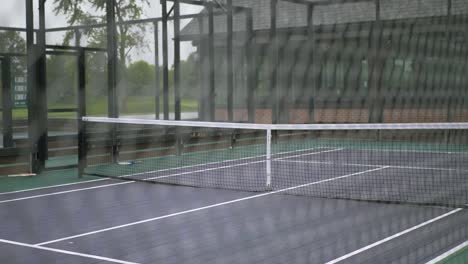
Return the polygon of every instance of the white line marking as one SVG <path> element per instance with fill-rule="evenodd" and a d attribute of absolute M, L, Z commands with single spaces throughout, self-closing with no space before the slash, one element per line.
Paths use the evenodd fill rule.
<path fill-rule="evenodd" d="M 122 182 L 104 185 L 95 186 L 86 188 L 76 189 L 58 192 L 31 196 L 24 197 L 6 200 L 0 201 L 0 205 L 1 204 L 18 201 L 26 200 L 43 197 L 52 196 L 63 194 L 65 194 L 89 190 L 102 188 L 120 185 L 132 183 L 135 183 L 132 181 L 125 181 L 127 182 Z"/>
<path fill-rule="evenodd" d="M 249 165 L 253 164 L 266 162 L 265 160 L 261 160 L 261 161 L 250 162 L 237 164 L 231 165 L 222 166 L 218 167 L 210 168 L 200 170 L 190 171 L 172 174 L 159 176 L 148 178 L 142 180 L 152 180 L 166 178 L 184 175 L 195 173 L 202 172 L 217 170 L 228 168 L 238 167 L 242 166 Z"/>
<path fill-rule="evenodd" d="M 249 157 L 234 159 L 211 162 L 200 164 L 190 165 L 178 167 L 162 169 L 158 170 L 144 172 L 140 173 L 130 174 L 120 176 L 118 176 L 123 178 L 126 177 L 134 176 L 152 173 L 165 172 L 163 171 L 178 170 L 188 168 L 194 168 L 202 166 L 212 165 L 225 163 L 244 160 L 266 157 L 266 155 L 260 155 L 256 156 Z M 272 155 L 280 155 L 284 154 L 300 152 L 304 151 L 308 151 L 318 149 L 316 148 L 310 148 L 308 149 L 298 150 L 282 152 L 274 154 Z M 313 152 L 316 153 L 318 152 Z"/>
<path fill-rule="evenodd" d="M 382 148 L 382 149 L 362 148 L 355 148 L 357 149 L 349 148 L 352 150 L 357 150 L 372 151 L 389 152 L 393 152 L 412 153 L 422 153 L 441 154 L 457 154 L 466 155 L 468 154 L 466 151 L 462 151 L 458 152 L 454 151 L 450 152 L 451 151 L 440 151 L 420 150 L 410 150 L 388 149 Z"/>
<path fill-rule="evenodd" d="M 134 262 L 132 262 L 115 259 L 106 257 L 102 257 L 100 256 L 81 253 L 71 251 L 52 248 L 35 245 L 8 240 L 0 239 L 0 243 L 8 244 L 13 245 L 30 248 L 46 251 L 54 252 L 68 255 L 72 255 L 87 258 L 98 260 L 101 260 L 110 262 L 124 264 L 137 264 Z"/>
<path fill-rule="evenodd" d="M 325 264 L 334 264 L 349 258 L 353 256 L 375 247 L 384 243 L 413 231 L 420 228 L 430 224 L 439 220 L 463 210 L 462 208 L 458 208 L 444 214 L 424 222 L 412 227 L 397 233 L 393 235 L 373 243 L 354 251 L 335 259 L 328 262 Z"/>
<path fill-rule="evenodd" d="M 69 193 L 73 192 L 80 191 L 95 189 L 100 188 L 109 187 L 122 184 L 135 183 L 135 181 L 127 181 L 127 182 L 111 184 L 97 186 L 86 188 L 77 189 L 59 192 L 50 193 L 32 196 L 23 197 L 19 198 L 0 201 L 0 204 L 10 202 L 25 200 L 35 198 L 50 196 Z M 266 155 L 252 157 L 228 160 L 202 164 L 192 165 L 181 167 L 158 170 L 141 173 L 125 175 L 118 177 L 127 177 L 160 172 L 188 168 L 217 164 L 229 162 L 256 158 L 261 157 Z M 232 167 L 242 166 L 256 163 L 265 162 L 263 159 L 262 161 L 245 163 L 227 166 L 223 166 L 219 167 L 187 172 L 156 177 L 147 179 L 148 180 L 171 177 L 187 174 L 199 172 L 208 171 Z M 71 185 L 83 183 L 87 183 L 97 181 L 107 181 L 112 179 L 110 177 L 105 179 L 100 179 L 92 180 L 84 182 L 74 183 L 44 187 L 26 190 L 6 193 L 0 193 L 0 194 L 10 194 L 35 190 L 53 188 L 55 187 Z M 291 153 L 297 152 L 304 151 L 314 150 L 316 148 L 312 148 L 308 149 L 283 152 L 275 154 L 275 155 Z"/>
<path fill-rule="evenodd" d="M 311 153 L 297 154 L 299 155 L 288 156 L 283 158 L 279 158 L 276 160 L 283 160 L 293 158 L 307 156 L 319 154 L 331 152 L 334 152 L 344 150 L 344 148 L 336 148 L 338 149 L 334 149 L 321 151 Z"/>
<path fill-rule="evenodd" d="M 0 195 L 14 194 L 16 193 L 27 192 L 31 191 L 47 189 L 61 187 L 65 186 L 76 185 L 80 184 L 96 182 L 100 181 L 111 180 L 109 179 L 97 179 L 93 180 L 90 180 L 77 182 L 64 184 L 54 185 L 42 187 L 28 189 L 15 191 L 7 192 L 0 193 Z"/>
<path fill-rule="evenodd" d="M 383 165 L 360 164 L 358 163 L 335 163 L 331 162 L 311 161 L 291 160 L 279 159 L 275 159 L 275 161 L 285 162 L 298 163 L 322 164 L 336 165 L 351 166 L 375 167 L 379 167 L 386 166 L 390 168 L 407 169 L 428 170 L 450 171 L 459 172 L 468 172 L 468 170 L 459 169 L 445 168 L 425 167 L 405 166 Z"/>
<path fill-rule="evenodd" d="M 461 250 L 466 247 L 468 247 L 468 240 L 451 249 L 435 258 L 427 262 L 426 264 L 435 264 L 447 258 Z"/>
<path fill-rule="evenodd" d="M 240 202 L 284 192 L 296 189 L 310 186 L 341 179 L 375 171 L 384 169 L 387 167 L 382 167 L 359 172 L 336 177 L 300 185 L 286 188 L 269 192 L 228 201 L 197 208 L 157 217 L 138 221 L 126 224 L 93 231 L 62 238 L 43 242 L 36 244 L 37 245 L 43 245 L 50 244 L 62 241 L 81 237 L 100 233 L 136 225 L 159 220 L 177 216 L 187 214 L 204 210 L 208 209 Z"/>

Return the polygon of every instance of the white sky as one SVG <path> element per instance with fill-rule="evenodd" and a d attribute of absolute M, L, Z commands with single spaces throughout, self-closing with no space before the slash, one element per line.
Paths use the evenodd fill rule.
<path fill-rule="evenodd" d="M 26 24 L 25 19 L 25 0 L 1 0 L 2 4 L 0 8 L 0 26 L 19 27 L 24 28 Z M 66 18 L 60 15 L 55 15 L 53 11 L 53 0 L 47 0 L 46 5 L 46 28 L 67 26 Z M 132 52 L 131 56 L 133 61 L 141 59 L 153 63 L 154 58 L 152 29 L 148 27 L 148 35 L 146 43 L 151 48 Z M 142 18 L 159 17 L 161 13 L 159 0 L 151 0 L 151 6 L 144 10 Z M 198 13 L 201 9 L 200 7 L 191 5 L 181 4 L 181 14 L 187 14 Z M 193 47 L 188 43 L 181 43 L 181 53 L 182 59 L 185 59 L 188 55 L 194 51 Z M 61 44 L 61 34 L 47 34 L 47 43 Z M 34 0 L 36 25 L 37 25 L 37 4 L 39 0 Z M 172 23 L 169 23 L 169 37 L 172 38 L 173 32 L 172 27 Z M 172 62 L 172 42 L 169 43 L 170 51 L 170 65 Z M 182 27 L 190 20 L 181 20 Z M 171 5 L 169 1 L 169 9 Z M 160 43 L 160 51 L 161 49 L 161 41 Z"/>

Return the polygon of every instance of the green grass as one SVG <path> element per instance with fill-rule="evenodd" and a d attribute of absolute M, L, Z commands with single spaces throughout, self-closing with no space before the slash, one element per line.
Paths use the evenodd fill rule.
<path fill-rule="evenodd" d="M 150 96 L 131 96 L 127 98 L 125 107 L 121 107 L 121 114 L 154 114 L 154 98 Z M 107 97 L 99 97 L 97 98 L 88 98 L 87 109 L 88 115 L 103 115 L 107 113 Z M 182 99 L 181 106 L 183 112 L 193 112 L 198 111 L 198 101 L 195 99 Z M 53 102 L 55 103 L 49 103 L 49 109 L 64 108 L 75 108 L 77 107 L 75 103 Z M 13 109 L 13 116 L 14 120 L 22 119 L 26 119 L 28 115 L 27 113 L 27 109 Z M 63 113 L 49 113 L 49 117 L 56 118 L 76 118 L 76 112 L 65 112 Z M 170 98 L 170 109 L 174 109 L 174 100 Z M 162 97 L 160 101 L 161 109 L 163 104 Z"/>

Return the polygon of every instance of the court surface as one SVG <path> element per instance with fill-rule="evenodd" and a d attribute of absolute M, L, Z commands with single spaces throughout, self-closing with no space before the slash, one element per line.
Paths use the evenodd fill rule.
<path fill-rule="evenodd" d="M 321 189 L 329 191 L 358 190 L 357 185 L 366 186 L 367 179 L 379 179 L 390 198 L 396 184 L 403 188 L 418 188 L 419 179 L 405 182 L 405 175 L 421 176 L 423 171 L 437 170 L 457 179 L 468 177 L 464 167 L 452 172 L 448 166 L 452 162 L 463 163 L 467 158 L 465 154 L 437 155 L 433 153 L 428 158 L 426 152 L 421 151 L 419 160 L 407 158 L 408 164 L 392 164 L 392 155 L 398 156 L 400 161 L 405 159 L 404 153 L 370 150 L 350 150 L 342 148 L 288 154 L 274 157 L 274 177 L 280 177 L 282 168 L 292 170 L 295 163 L 313 174 L 315 178 L 297 177 L 300 181 L 280 179 L 272 191 L 246 191 L 215 188 L 217 175 L 225 175 L 222 170 L 236 168 L 239 177 L 254 177 L 263 167 L 262 160 L 235 160 L 154 172 L 152 176 L 167 180 L 176 176 L 178 181 L 206 179 L 206 188 L 201 188 L 106 179 L 41 189 L 0 194 L 0 263 L 426 263 L 467 242 L 468 238 L 468 212 L 464 208 L 380 203 L 338 199 L 327 199 L 295 194 Z M 366 159 L 354 159 L 356 151 L 365 152 Z M 367 196 L 383 189 L 363 190 Z M 409 189 L 414 194 L 425 190 Z M 392 177 L 386 181 L 381 178 L 386 175 Z M 460 192 L 467 190 L 466 186 L 460 186 Z M 381 156 L 385 157 L 386 164 L 382 164 Z M 369 188 L 380 187 L 367 184 Z M 384 174 L 387 169 L 393 172 Z M 423 193 L 420 197 L 425 202 Z"/>

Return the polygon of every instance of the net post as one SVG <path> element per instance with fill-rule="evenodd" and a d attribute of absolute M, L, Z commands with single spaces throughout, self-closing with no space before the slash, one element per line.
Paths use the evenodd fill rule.
<path fill-rule="evenodd" d="M 267 189 L 271 189 L 271 144 L 272 134 L 271 129 L 267 129 L 266 142 L 266 187 Z"/>

